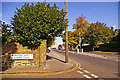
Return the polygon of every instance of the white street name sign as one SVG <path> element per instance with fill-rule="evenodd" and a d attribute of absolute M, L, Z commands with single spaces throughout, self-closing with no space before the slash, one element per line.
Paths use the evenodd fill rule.
<path fill-rule="evenodd" d="M 13 60 L 20 59 L 18 60 L 23 59 L 33 59 L 33 54 L 11 54 L 11 57 L 9 57 Z"/>

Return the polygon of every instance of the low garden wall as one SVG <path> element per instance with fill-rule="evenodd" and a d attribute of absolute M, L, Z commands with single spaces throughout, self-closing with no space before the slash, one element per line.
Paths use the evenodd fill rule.
<path fill-rule="evenodd" d="M 43 40 L 38 48 L 34 50 L 29 49 L 27 46 L 24 46 L 18 43 L 10 43 L 3 45 L 2 46 L 2 58 L 3 56 L 2 60 L 4 60 L 2 62 L 12 67 L 23 66 L 28 66 L 26 65 L 35 66 L 40 66 L 46 63 L 46 40 Z M 33 59 L 27 60 L 21 60 L 23 59 L 19 60 L 11 60 L 10 58 L 11 54 L 33 54 Z M 4 65 L 3 66 L 4 68 Z"/>

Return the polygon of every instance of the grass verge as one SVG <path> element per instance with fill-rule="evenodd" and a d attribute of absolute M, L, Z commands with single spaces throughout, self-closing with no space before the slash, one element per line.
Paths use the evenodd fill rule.
<path fill-rule="evenodd" d="M 100 53 L 112 54 L 120 55 L 120 52 L 112 52 L 100 51 L 95 51 L 93 52 Z"/>

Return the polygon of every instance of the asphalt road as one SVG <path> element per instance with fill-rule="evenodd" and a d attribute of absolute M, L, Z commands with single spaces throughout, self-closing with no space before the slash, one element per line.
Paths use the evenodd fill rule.
<path fill-rule="evenodd" d="M 110 59 L 106 59 L 102 58 L 94 57 L 86 55 L 77 54 L 70 52 L 69 53 L 69 58 L 78 62 L 82 65 L 82 68 L 90 72 L 91 73 L 95 74 L 96 75 L 101 78 L 118 78 L 118 74 L 117 76 L 118 72 L 118 61 Z M 60 50 L 55 50 L 57 49 L 53 50 L 63 55 L 65 55 L 65 52 Z M 106 54 L 105 54 L 106 56 L 108 55 Z M 115 58 L 115 55 L 114 56 Z"/>

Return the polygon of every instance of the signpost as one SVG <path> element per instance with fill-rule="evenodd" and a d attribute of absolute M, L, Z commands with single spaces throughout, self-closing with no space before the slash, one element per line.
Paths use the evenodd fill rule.
<path fill-rule="evenodd" d="M 11 55 L 10 59 L 15 60 L 28 59 L 26 60 L 30 59 L 33 59 L 33 54 L 11 54 Z"/>

